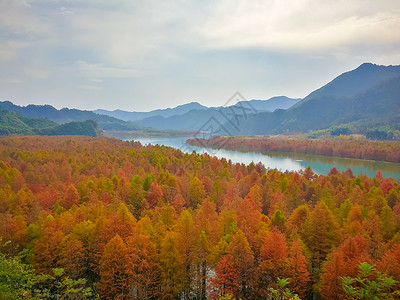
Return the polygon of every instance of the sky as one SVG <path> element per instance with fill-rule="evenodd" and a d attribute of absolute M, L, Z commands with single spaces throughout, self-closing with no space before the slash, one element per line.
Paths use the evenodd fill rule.
<path fill-rule="evenodd" d="M 381 65 L 400 65 L 400 0 L 394 0 L 243 0 L 156 0 L 26 0 L 0 0 L 0 101 L 7 100 L 19 105 L 36 104 L 49 104 L 59 108 L 65 107 L 92 110 L 100 108 L 111 110 L 145 111 L 175 106 L 193 101 L 209 106 L 223 105 L 237 90 L 247 99 L 263 99 L 283 95 L 296 98 L 302 98 L 344 72 L 354 69 L 366 61 Z"/>

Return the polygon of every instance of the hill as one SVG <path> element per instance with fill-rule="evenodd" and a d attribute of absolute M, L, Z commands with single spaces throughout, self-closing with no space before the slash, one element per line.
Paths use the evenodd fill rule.
<path fill-rule="evenodd" d="M 313 92 L 288 111 L 285 120 L 277 130 L 302 131 L 325 128 L 335 125 L 363 120 L 370 122 L 375 122 L 382 123 L 382 121 L 388 122 L 400 114 L 400 99 L 399 95 L 400 81 L 400 66 L 380 66 L 367 63 L 362 65 L 353 71 L 347 72 L 339 76 L 323 87 Z"/>
<path fill-rule="evenodd" d="M 144 128 L 133 123 L 129 123 L 109 116 L 100 115 L 90 111 L 64 108 L 59 110 L 50 105 L 38 105 L 18 106 L 9 101 L 0 102 L 0 110 L 12 111 L 28 117 L 41 118 L 46 118 L 60 124 L 75 121 L 81 121 L 92 120 L 97 122 L 99 127 L 104 130 L 143 130 Z"/>
<path fill-rule="evenodd" d="M 309 95 L 287 110 L 277 110 L 272 113 L 262 112 L 241 122 L 240 126 L 241 130 L 240 134 L 269 134 L 299 132 L 308 132 L 314 130 L 324 130 L 333 131 L 338 128 L 346 128 L 345 132 L 366 134 L 370 130 L 385 128 L 389 130 L 400 130 L 400 66 L 381 66 L 370 64 L 364 64 L 354 70 L 343 74 Z M 226 123 L 225 128 L 233 127 Z"/>
<path fill-rule="evenodd" d="M 369 63 L 364 63 L 354 70 L 343 73 L 324 86 L 309 94 L 302 102 L 304 102 L 324 96 L 344 97 L 348 97 L 364 91 L 368 90 L 377 84 L 383 81 L 400 76 L 400 66 L 386 66 Z"/>
<path fill-rule="evenodd" d="M 98 114 L 105 115 L 120 119 L 126 121 L 136 121 L 141 120 L 147 118 L 158 116 L 166 118 L 176 115 L 184 114 L 192 110 L 205 110 L 208 108 L 196 102 L 191 102 L 186 104 L 175 107 L 176 108 L 159 109 L 147 112 L 134 112 L 136 111 L 131 112 L 127 111 L 119 110 L 110 111 L 101 109 L 95 110 L 94 113 Z"/>
<path fill-rule="evenodd" d="M 47 119 L 27 117 L 17 113 L 3 110 L 4 111 L 0 111 L 0 135 L 6 136 L 9 135 L 83 135 L 95 137 L 103 135 L 96 122 L 91 120 L 81 121 L 75 121 L 63 124 L 58 124 Z"/>
<path fill-rule="evenodd" d="M 11 135 L 15 134 L 26 135 L 30 135 L 34 134 L 39 130 L 50 127 L 53 127 L 57 125 L 56 123 L 46 119 L 25 117 L 19 114 L 12 112 L 2 110 L 0 113 L 0 135 Z"/>

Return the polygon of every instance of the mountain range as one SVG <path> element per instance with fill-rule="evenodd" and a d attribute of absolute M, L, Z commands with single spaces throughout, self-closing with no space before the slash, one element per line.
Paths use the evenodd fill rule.
<path fill-rule="evenodd" d="M 207 107 L 195 102 L 188 103 L 174 108 L 159 109 L 148 112 L 132 112 L 120 110 L 109 111 L 100 109 L 93 111 L 89 111 L 65 108 L 58 110 L 50 105 L 36 105 L 18 106 L 9 101 L 0 102 L 0 111 L 11 111 L 27 117 L 40 118 L 45 118 L 50 120 L 59 124 L 75 121 L 95 120 L 102 130 L 110 131 L 145 131 L 170 130 L 198 130 L 200 126 L 221 109 L 226 110 L 232 110 L 245 104 L 259 111 L 272 111 L 278 108 L 284 109 L 290 107 L 301 99 L 292 99 L 282 96 L 272 98 L 268 100 L 260 100 L 242 101 L 226 107 Z"/>
<path fill-rule="evenodd" d="M 142 130 L 143 128 L 133 123 L 129 123 L 119 119 L 104 115 L 100 115 L 90 111 L 64 108 L 59 110 L 50 105 L 35 105 L 31 104 L 27 106 L 18 106 L 9 101 L 0 102 L 0 110 L 15 112 L 26 117 L 41 118 L 45 118 L 57 123 L 60 124 L 76 121 L 81 121 L 92 120 L 97 122 L 99 127 L 104 130 Z"/>
<path fill-rule="evenodd" d="M 361 133 L 367 135 L 372 132 L 371 138 L 378 132 L 379 137 L 388 138 L 394 136 L 400 136 L 400 66 L 382 66 L 369 63 L 365 63 L 355 69 L 340 75 L 322 87 L 312 92 L 303 99 L 293 99 L 282 96 L 264 100 L 240 101 L 230 106 L 216 107 L 206 107 L 196 102 L 192 102 L 172 108 L 154 110 L 149 112 L 132 112 L 120 110 L 109 111 L 100 109 L 93 111 L 88 111 L 64 108 L 59 110 L 49 105 L 38 105 L 18 106 L 8 101 L 0 102 L 0 111 L 11 111 L 26 117 L 45 118 L 59 124 L 75 121 L 95 120 L 102 130 L 123 131 L 185 130 L 217 131 L 219 135 L 260 135 L 302 132 L 306 133 L 310 132 L 314 135 L 329 133 L 333 135 L 343 133 Z M 383 130 L 386 135 L 379 134 Z"/>
<path fill-rule="evenodd" d="M 100 109 L 93 111 L 95 113 L 109 116 L 130 122 L 138 122 L 144 124 L 149 124 L 149 126 L 159 129 L 165 128 L 170 129 L 168 124 L 159 125 L 161 124 L 159 123 L 171 121 L 168 118 L 186 114 L 190 112 L 189 116 L 193 117 L 195 115 L 190 111 L 204 111 L 206 114 L 199 114 L 199 118 L 194 122 L 196 123 L 204 121 L 202 116 L 207 115 L 206 111 L 212 114 L 215 110 L 221 107 L 206 107 L 197 102 L 191 102 L 186 104 L 180 105 L 174 108 L 160 109 L 154 110 L 147 112 L 132 112 L 121 110 L 114 110 L 112 111 Z M 239 101 L 233 105 L 243 105 L 245 101 L 247 106 L 249 104 L 258 111 L 267 111 L 271 112 L 277 109 L 287 109 L 302 99 L 294 99 L 283 96 L 278 97 L 274 97 L 267 100 L 261 100 Z M 194 127 L 189 125 L 186 129 Z M 168 121 L 162 121 L 166 119 Z"/>
<path fill-rule="evenodd" d="M 286 110 L 277 110 L 273 112 L 261 112 L 241 122 L 239 134 L 269 134 L 303 132 L 328 129 L 336 126 L 347 127 L 351 131 L 363 133 L 374 127 L 385 127 L 400 131 L 400 66 L 380 66 L 369 63 L 365 63 L 353 71 L 347 72 L 339 76 L 321 88 L 313 92 L 290 108 Z M 228 129 L 233 129 L 227 121 L 223 126 Z"/>
<path fill-rule="evenodd" d="M 188 112 L 192 110 L 205 110 L 208 108 L 196 102 L 192 102 L 185 104 L 175 107 L 176 108 L 159 109 L 147 112 L 137 112 L 133 111 L 133 112 L 121 110 L 117 109 L 112 111 L 100 109 L 93 111 L 94 113 L 103 115 L 107 115 L 121 120 L 133 122 L 144 119 L 150 117 L 160 116 L 163 117 L 170 117 L 176 115 L 180 115 Z"/>
<path fill-rule="evenodd" d="M 383 66 L 370 63 L 364 63 L 354 70 L 343 73 L 322 87 L 312 92 L 303 99 L 292 99 L 284 97 L 277 97 L 266 100 L 257 100 L 245 101 L 226 107 L 196 108 L 183 113 L 171 115 L 155 115 L 136 121 L 141 126 L 159 129 L 208 130 L 212 127 L 213 132 L 223 135 L 257 135 L 308 132 L 313 131 L 315 135 L 328 133 L 332 135 L 358 133 L 372 136 L 371 131 L 384 131 L 382 138 L 392 137 L 395 130 L 400 137 L 400 66 Z M 249 113 L 244 115 L 240 108 L 245 103 Z"/>
<path fill-rule="evenodd" d="M 194 109 L 182 114 L 177 114 L 172 116 L 166 117 L 160 115 L 146 118 L 136 121 L 140 125 L 146 127 L 161 129 L 188 130 L 200 130 L 210 119 L 219 120 L 219 124 L 227 120 L 224 119 L 229 119 L 229 116 L 235 114 L 236 111 L 243 111 L 245 108 L 249 114 L 253 114 L 257 112 L 272 112 L 278 109 L 287 109 L 302 99 L 294 99 L 281 96 L 279 97 L 274 97 L 267 100 L 260 100 L 240 101 L 232 105 L 228 106 L 212 107 L 204 109 Z"/>

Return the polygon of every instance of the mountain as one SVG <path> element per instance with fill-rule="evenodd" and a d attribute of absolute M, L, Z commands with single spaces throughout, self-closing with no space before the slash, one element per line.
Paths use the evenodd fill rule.
<path fill-rule="evenodd" d="M 105 115 L 120 119 L 126 121 L 136 121 L 151 117 L 158 116 L 166 118 L 176 115 L 184 114 L 192 110 L 205 110 L 208 108 L 196 102 L 191 102 L 186 104 L 175 107 L 176 108 L 159 109 L 147 112 L 133 112 L 118 110 L 111 111 L 100 109 L 92 111 L 97 114 Z"/>
<path fill-rule="evenodd" d="M 385 78 L 363 91 L 361 90 L 349 96 L 337 96 L 326 93 L 304 99 L 301 105 L 295 107 L 289 111 L 280 125 L 275 130 L 282 131 L 286 130 L 293 131 L 304 131 L 323 129 L 336 125 L 358 122 L 362 122 L 366 124 L 377 123 L 373 126 L 381 125 L 394 124 L 400 115 L 400 73 L 398 77 L 390 78 L 392 77 Z"/>
<path fill-rule="evenodd" d="M 137 121 L 137 123 L 143 126 L 157 129 L 192 130 L 204 130 L 204 128 L 211 120 L 221 125 L 229 119 L 235 113 L 246 113 L 246 118 L 258 112 L 273 111 L 277 109 L 282 109 L 289 108 L 301 99 L 293 99 L 282 96 L 279 97 L 274 97 L 268 100 L 262 100 L 240 101 L 233 105 L 225 107 L 212 107 L 205 109 L 199 109 L 191 110 L 183 114 L 170 116 L 170 117 L 159 116 L 159 115 L 146 118 Z"/>
<path fill-rule="evenodd" d="M 74 121 L 81 121 L 89 119 L 96 121 L 102 130 L 152 130 L 147 128 L 159 129 L 188 130 L 211 132 L 220 135 L 258 135 L 288 133 L 319 131 L 329 132 L 334 135 L 352 133 L 361 133 L 370 136 L 391 137 L 390 131 L 397 131 L 396 135 L 400 137 L 400 66 L 383 66 L 366 63 L 353 70 L 342 74 L 301 100 L 284 97 L 275 97 L 268 100 L 260 100 L 242 101 L 227 107 L 212 107 L 208 108 L 196 102 L 193 102 L 173 108 L 156 110 L 149 112 L 135 112 L 117 111 L 109 112 L 126 120 L 136 119 L 135 123 L 127 122 L 108 115 L 102 115 L 92 112 L 66 108 L 58 110 L 49 105 L 29 105 L 25 107 L 17 106 L 8 101 L 0 102 L 0 110 L 7 110 L 16 112 L 29 117 L 44 117 L 58 123 Z M 95 112 L 107 112 L 98 110 Z M 381 134 L 383 130 L 386 134 Z"/>
<path fill-rule="evenodd" d="M 369 63 L 364 63 L 354 70 L 342 74 L 327 84 L 308 95 L 302 102 L 304 102 L 324 96 L 343 97 L 349 97 L 361 92 L 367 91 L 368 90 L 377 84 L 386 80 L 400 76 L 400 66 L 386 66 Z"/>
<path fill-rule="evenodd" d="M 303 99 L 299 98 L 289 98 L 285 96 L 280 96 L 276 97 L 273 97 L 267 100 L 259 100 L 241 101 L 234 105 L 236 106 L 250 104 L 253 108 L 259 112 L 264 111 L 272 112 L 278 109 L 288 109 L 294 105 L 301 100 Z"/>
<path fill-rule="evenodd" d="M 97 136 L 101 136 L 103 135 L 96 122 L 91 120 L 83 121 L 75 121 L 63 124 L 58 124 L 45 118 L 36 118 L 24 116 L 18 113 L 2 110 L 0 113 L 0 135 L 76 135 Z"/>
<path fill-rule="evenodd" d="M 65 108 L 58 110 L 52 106 L 48 105 L 38 105 L 18 106 L 9 101 L 0 102 L 0 110 L 12 111 L 28 117 L 46 118 L 57 123 L 66 123 L 74 121 L 81 121 L 92 120 L 97 122 L 99 127 L 104 130 L 142 130 L 143 128 L 133 123 L 129 123 L 109 116 L 100 115 L 93 112 L 75 109 L 71 109 Z"/>
<path fill-rule="evenodd" d="M 167 117 L 159 116 L 155 116 L 144 119 L 136 122 L 142 126 L 162 130 L 168 130 L 166 129 L 177 130 L 199 130 L 207 120 L 217 115 L 218 111 L 216 108 L 209 108 L 206 110 L 192 110 L 184 114 Z"/>
<path fill-rule="evenodd" d="M 254 117 L 243 120 L 240 125 L 240 134 L 268 134 L 298 132 L 308 132 L 312 130 L 321 130 L 336 126 L 345 126 L 358 133 L 364 133 L 373 127 L 388 126 L 399 131 L 400 117 L 400 66 L 382 66 L 366 63 L 354 70 L 343 74 L 309 95 L 287 110 L 277 110 L 272 113 L 264 112 L 258 113 Z M 232 126 L 227 122 L 223 126 L 229 130 Z"/>

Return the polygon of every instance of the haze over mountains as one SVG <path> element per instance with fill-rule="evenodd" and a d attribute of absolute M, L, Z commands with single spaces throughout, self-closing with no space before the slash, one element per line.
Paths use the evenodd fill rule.
<path fill-rule="evenodd" d="M 204 125 L 211 120 L 215 121 L 212 129 L 222 135 L 258 135 L 303 132 L 322 130 L 338 131 L 345 133 L 359 133 L 366 134 L 370 129 L 383 127 L 385 131 L 400 130 L 400 66 L 382 66 L 369 63 L 365 63 L 354 70 L 342 74 L 327 84 L 311 93 L 303 99 L 292 99 L 284 97 L 275 97 L 268 100 L 255 100 L 237 103 L 236 106 L 206 108 L 202 106 L 190 110 L 191 106 L 197 104 L 191 103 L 181 107 L 180 113 L 172 114 L 175 109 L 167 110 L 168 114 L 151 115 L 153 112 L 148 113 L 146 118 L 135 121 L 141 126 L 159 129 L 205 130 Z M 243 116 L 239 106 L 245 102 L 248 106 L 247 115 Z M 181 108 L 187 108 L 186 112 Z M 230 115 L 231 120 L 227 120 Z"/>
<path fill-rule="evenodd" d="M 290 107 L 302 99 L 293 99 L 282 96 L 280 97 L 276 97 L 266 100 L 261 100 L 239 101 L 233 105 L 220 107 L 212 107 L 205 109 L 197 109 L 189 111 L 183 114 L 175 115 L 167 117 L 161 116 L 156 116 L 147 118 L 137 121 L 141 126 L 162 129 L 172 129 L 177 130 L 181 129 L 186 130 L 203 130 L 203 126 L 211 119 L 218 120 L 219 124 L 226 121 L 225 119 L 233 115 L 238 111 L 242 111 L 244 107 L 247 109 L 247 113 L 266 112 L 271 112 L 277 109 L 285 109 Z"/>
<path fill-rule="evenodd" d="M 154 110 L 149 112 L 131 112 L 119 110 L 109 111 L 99 109 L 95 111 L 85 111 L 81 110 L 64 108 L 59 110 L 50 105 L 29 105 L 24 107 L 16 105 L 9 101 L 0 102 L 0 111 L 2 110 L 15 112 L 27 117 L 42 118 L 46 118 L 52 121 L 60 124 L 75 121 L 82 121 L 90 119 L 96 121 L 101 129 L 105 130 L 120 131 L 132 131 L 153 129 L 158 130 L 197 130 L 210 118 L 218 113 L 220 109 L 228 111 L 244 105 L 250 106 L 255 111 L 273 111 L 276 109 L 285 109 L 297 103 L 300 99 L 292 99 L 282 96 L 272 98 L 268 100 L 255 100 L 238 102 L 233 105 L 225 107 L 206 107 L 196 102 L 192 102 L 172 108 Z"/>
<path fill-rule="evenodd" d="M 100 109 L 93 111 L 94 113 L 111 116 L 125 121 L 136 121 L 144 119 L 150 117 L 159 116 L 166 117 L 170 117 L 170 116 L 183 114 L 192 110 L 205 110 L 208 108 L 196 102 L 192 102 L 185 104 L 175 107 L 176 108 L 159 109 L 147 112 L 134 112 L 136 111 L 131 112 L 117 109 L 118 110 L 111 111 Z"/>
<path fill-rule="evenodd" d="M 58 123 L 77 121 L 83 121 L 89 119 L 96 121 L 101 129 L 105 130 L 124 131 L 147 130 L 151 128 L 157 130 L 210 130 L 204 126 L 212 121 L 213 130 L 220 135 L 258 135 L 303 132 L 322 130 L 328 130 L 332 131 L 339 129 L 346 133 L 365 133 L 372 128 L 383 128 L 387 131 L 400 131 L 400 66 L 380 66 L 369 63 L 365 63 L 354 70 L 342 74 L 321 88 L 311 93 L 303 99 L 293 99 L 282 96 L 264 100 L 240 101 L 230 106 L 218 107 L 206 107 L 194 101 L 174 108 L 160 109 L 148 112 L 131 112 L 119 110 L 109 111 L 99 109 L 93 112 L 66 108 L 58 110 L 49 105 L 29 105 L 25 107 L 18 106 L 8 101 L 0 102 L 0 110 L 12 111 L 27 117 L 42 117 Z"/>
<path fill-rule="evenodd" d="M 200 111 L 202 110 L 212 112 L 221 107 L 206 107 L 197 102 L 191 102 L 186 104 L 180 105 L 174 108 L 160 109 L 147 112 L 132 112 L 120 110 L 116 110 L 112 111 L 100 109 L 93 111 L 94 113 L 106 115 L 126 121 L 130 121 L 132 122 L 145 120 L 142 122 L 152 124 L 151 122 L 162 122 L 162 120 L 150 119 L 153 117 L 167 118 L 188 113 L 194 110 Z M 240 105 L 246 102 L 258 111 L 269 111 L 271 112 L 277 109 L 287 109 L 302 99 L 294 99 L 288 98 L 284 96 L 279 97 L 274 97 L 267 100 L 259 100 L 241 101 L 232 105 Z M 163 125 L 161 126 L 167 128 L 169 125 Z M 158 128 L 156 124 L 154 124 L 156 128 Z"/>

